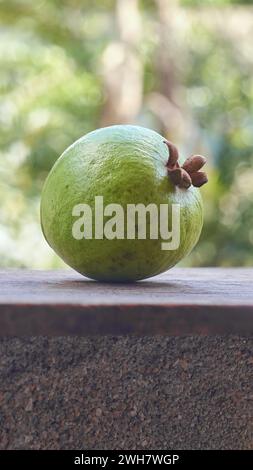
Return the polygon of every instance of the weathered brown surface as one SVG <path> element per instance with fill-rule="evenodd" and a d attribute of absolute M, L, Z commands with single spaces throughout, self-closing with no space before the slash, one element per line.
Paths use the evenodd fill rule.
<path fill-rule="evenodd" d="M 253 449 L 253 430 L 252 363 L 253 351 L 252 338 L 242 337 L 253 333 L 253 269 L 174 269 L 161 276 L 134 284 L 103 284 L 88 280 L 71 271 L 45 272 L 5 271 L 0 274 L 0 331 L 2 336 L 23 334 L 24 338 L 0 337 L 0 449 Z M 95 334 L 96 338 L 72 336 Z M 204 338 L 198 334 L 210 334 Z M 48 338 L 54 335 L 63 337 Z"/>
<path fill-rule="evenodd" d="M 220 269 L 216 268 L 184 269 L 175 268 L 160 276 L 141 282 L 130 284 L 118 284 L 100 283 L 86 279 L 73 271 L 41 271 L 9 270 L 0 272 L 0 335 L 71 335 L 108 334 L 137 334 L 141 335 L 158 334 L 180 335 L 197 334 L 234 334 L 251 335 L 253 331 L 253 269 Z"/>
<path fill-rule="evenodd" d="M 253 449 L 253 444 L 253 338 L 202 336 L 182 338 L 164 337 L 106 337 L 11 338 L 0 339 L 0 449 L 148 449 Z"/>

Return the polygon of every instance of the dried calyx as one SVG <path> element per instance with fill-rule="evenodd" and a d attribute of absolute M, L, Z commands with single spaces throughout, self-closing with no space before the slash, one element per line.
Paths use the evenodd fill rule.
<path fill-rule="evenodd" d="M 187 189 L 192 185 L 196 187 L 199 187 L 206 183 L 207 183 L 208 179 L 206 173 L 200 170 L 206 162 L 206 158 L 200 155 L 194 155 L 187 158 L 181 168 L 178 161 L 179 155 L 176 146 L 169 141 L 165 140 L 163 141 L 167 145 L 169 152 L 169 157 L 166 165 L 169 176 L 174 185 L 178 186 L 178 187 Z"/>

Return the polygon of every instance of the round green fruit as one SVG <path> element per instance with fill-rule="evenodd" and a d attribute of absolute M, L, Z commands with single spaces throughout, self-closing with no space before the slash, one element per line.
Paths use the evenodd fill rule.
<path fill-rule="evenodd" d="M 197 187 L 206 182 L 205 174 L 198 171 L 205 162 L 202 156 L 191 157 L 180 167 L 176 148 L 156 132 L 139 126 L 117 125 L 96 130 L 84 136 L 68 148 L 57 161 L 48 176 L 43 189 L 41 204 L 41 222 L 44 235 L 48 243 L 65 262 L 81 274 L 97 280 L 118 282 L 144 279 L 166 271 L 177 263 L 191 251 L 199 238 L 203 221 L 201 196 Z M 162 245 L 165 241 L 159 230 L 156 239 L 150 236 L 153 221 L 151 215 L 147 214 L 146 223 L 146 238 L 138 239 L 140 229 L 138 220 L 134 218 L 134 238 L 127 238 L 127 210 L 129 204 L 134 205 L 141 204 L 147 207 L 150 203 L 159 208 L 167 204 L 168 214 L 172 214 L 173 205 L 180 205 L 180 242 L 176 249 L 162 249 Z M 104 208 L 110 204 L 119 204 L 124 213 L 123 228 L 113 224 L 113 214 L 104 213 L 97 222 L 96 201 L 103 199 Z M 84 204 L 91 209 L 92 219 L 87 219 L 91 224 L 90 229 L 83 224 L 80 209 Z M 111 240 L 101 234 L 101 219 L 105 230 L 108 220 Z M 75 222 L 83 229 L 80 236 L 73 236 L 73 229 Z M 119 229 L 120 236 L 116 236 L 116 229 Z"/>

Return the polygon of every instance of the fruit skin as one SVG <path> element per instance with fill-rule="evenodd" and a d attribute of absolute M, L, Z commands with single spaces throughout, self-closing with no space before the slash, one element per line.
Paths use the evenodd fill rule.
<path fill-rule="evenodd" d="M 96 130 L 84 136 L 70 146 L 56 162 L 47 178 L 43 189 L 41 203 L 41 224 L 44 235 L 48 243 L 65 262 L 81 274 L 96 280 L 118 282 L 139 280 L 159 274 L 171 268 L 189 253 L 197 242 L 201 232 L 203 221 L 202 199 L 199 190 L 192 186 L 187 189 L 175 187 L 168 177 L 166 166 L 168 154 L 163 137 L 152 130 L 137 126 L 125 125 L 117 125 Z M 172 251 L 161 251 L 162 238 L 155 240 L 123 239 L 88 239 L 76 240 L 72 235 L 72 224 L 77 219 L 72 216 L 73 205 L 84 203 L 89 204 L 93 209 L 95 196 L 104 196 L 104 206 L 110 203 L 119 203 L 126 211 L 126 205 L 142 203 L 146 206 L 150 203 L 161 204 L 180 204 L 180 216 L 181 236 L 179 249 Z"/>

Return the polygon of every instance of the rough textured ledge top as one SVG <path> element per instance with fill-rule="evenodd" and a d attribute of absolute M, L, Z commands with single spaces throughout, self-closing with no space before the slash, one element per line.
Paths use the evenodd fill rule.
<path fill-rule="evenodd" d="M 132 284 L 110 284 L 91 281 L 72 271 L 43 271 L 9 270 L 0 271 L 0 335 L 78 335 L 111 334 L 115 335 L 128 334 L 148 335 L 157 334 L 179 335 L 210 334 L 232 334 L 253 335 L 253 269 L 187 268 L 174 268 L 166 273 L 151 279 Z"/>

